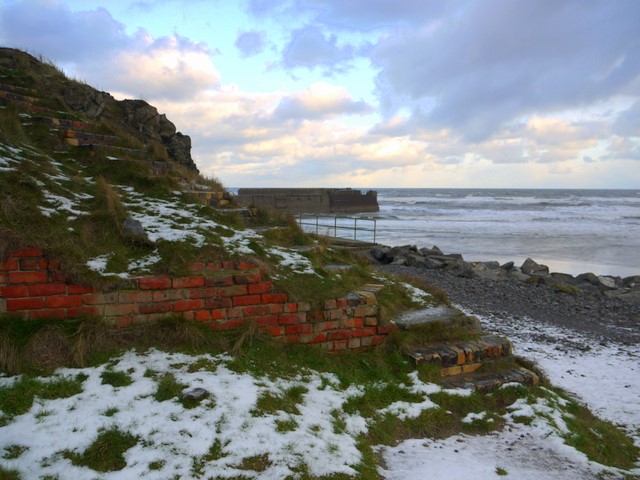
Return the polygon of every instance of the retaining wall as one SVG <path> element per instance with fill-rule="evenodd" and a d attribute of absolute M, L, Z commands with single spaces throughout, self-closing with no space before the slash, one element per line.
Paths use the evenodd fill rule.
<path fill-rule="evenodd" d="M 288 343 L 313 344 L 330 351 L 366 348 L 378 345 L 395 326 L 391 325 L 380 325 L 380 313 L 375 294 L 382 285 L 368 285 L 341 298 L 325 301 L 321 309 L 313 309 L 307 302 L 291 302 L 287 294 L 275 292 L 271 281 L 265 280 L 263 270 L 254 263 L 229 261 L 196 263 L 192 265 L 193 274 L 186 277 L 144 276 L 131 279 L 132 288 L 108 292 L 100 292 L 91 287 L 71 283 L 61 270 L 58 262 L 47 257 L 40 248 L 28 248 L 13 252 L 6 260 L 0 262 L 0 311 L 22 316 L 25 320 L 62 319 L 89 317 L 104 317 L 118 327 L 125 327 L 134 322 L 146 322 L 177 314 L 187 319 L 205 323 L 213 330 L 230 330 L 239 328 L 247 321 L 254 322 L 262 330 L 278 340 Z"/>

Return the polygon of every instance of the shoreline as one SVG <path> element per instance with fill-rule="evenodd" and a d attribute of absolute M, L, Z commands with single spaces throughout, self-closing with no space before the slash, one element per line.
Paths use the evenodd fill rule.
<path fill-rule="evenodd" d="M 524 268 L 496 262 L 465 262 L 460 254 L 437 255 L 440 249 L 420 249 L 428 255 L 420 254 L 419 250 L 408 247 L 375 247 L 368 253 L 375 269 L 384 273 L 413 276 L 443 289 L 451 302 L 488 317 L 509 317 L 563 327 L 583 334 L 596 343 L 604 344 L 613 341 L 623 344 L 640 344 L 640 275 L 628 277 L 628 286 L 615 287 L 616 277 L 602 276 L 591 274 L 575 277 L 567 274 L 549 273 L 545 266 L 532 261 Z M 589 345 L 577 345 L 578 349 L 590 349 Z"/>

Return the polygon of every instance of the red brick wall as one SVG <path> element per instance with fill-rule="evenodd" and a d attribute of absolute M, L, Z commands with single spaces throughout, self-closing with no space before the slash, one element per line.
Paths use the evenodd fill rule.
<path fill-rule="evenodd" d="M 371 347 L 380 343 L 394 326 L 379 325 L 379 309 L 375 294 L 382 286 L 369 284 L 343 298 L 326 300 L 322 309 L 314 310 L 306 302 L 291 302 L 286 294 L 274 292 L 272 283 L 264 278 L 263 271 L 255 264 L 244 262 L 200 262 L 192 265 L 193 275 L 186 277 L 149 276 L 132 279 L 135 288 L 102 293 L 90 287 L 70 283 L 60 269 L 59 263 L 46 257 L 41 249 L 29 248 L 13 252 L 6 260 L 0 262 L 0 311 L 19 315 L 28 320 L 77 318 L 95 316 L 103 317 L 123 328 L 133 322 L 154 321 L 168 315 L 178 314 L 187 319 L 206 323 L 213 330 L 229 330 L 238 328 L 246 321 L 253 321 L 264 331 L 284 342 L 292 343 L 315 344 L 330 351 Z"/>

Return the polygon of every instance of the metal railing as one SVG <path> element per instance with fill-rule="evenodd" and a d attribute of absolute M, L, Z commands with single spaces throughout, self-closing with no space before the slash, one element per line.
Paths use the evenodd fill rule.
<path fill-rule="evenodd" d="M 299 214 L 296 219 L 301 228 L 307 233 L 314 233 L 318 235 L 362 241 L 376 242 L 376 220 L 367 218 L 345 217 L 326 215 Z"/>

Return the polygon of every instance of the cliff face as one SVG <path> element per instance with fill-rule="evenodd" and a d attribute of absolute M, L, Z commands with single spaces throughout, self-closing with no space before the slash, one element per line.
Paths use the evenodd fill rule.
<path fill-rule="evenodd" d="M 146 144 L 152 142 L 164 146 L 168 159 L 196 172 L 198 170 L 191 156 L 191 138 L 177 131 L 175 126 L 164 114 L 160 114 L 155 107 L 142 100 L 117 100 L 107 92 L 97 90 L 86 84 L 70 80 L 54 67 L 24 52 L 8 48 L 0 48 L 0 65 L 19 71 L 24 74 L 25 78 L 30 78 L 32 89 L 41 96 L 47 96 L 57 103 L 60 109 L 75 112 L 88 119 L 93 120 L 107 119 L 116 124 L 124 131 Z"/>

